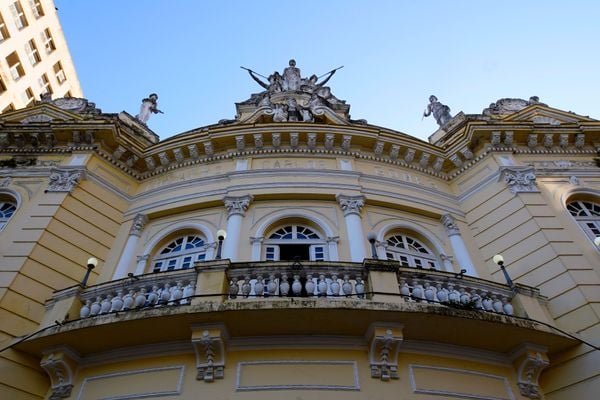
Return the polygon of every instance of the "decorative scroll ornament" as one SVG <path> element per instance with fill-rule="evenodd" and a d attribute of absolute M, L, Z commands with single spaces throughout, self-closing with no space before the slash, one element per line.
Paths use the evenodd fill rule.
<path fill-rule="evenodd" d="M 344 216 L 347 216 L 351 214 L 355 214 L 360 215 L 361 210 L 364 205 L 365 197 L 363 196 L 353 196 L 337 195 L 336 198 L 341 208 L 344 213 Z"/>
<path fill-rule="evenodd" d="M 366 336 L 369 343 L 369 359 L 372 378 L 378 378 L 385 382 L 391 379 L 399 379 L 398 368 L 398 355 L 400 346 L 403 340 L 402 325 L 396 324 L 380 324 L 375 323 L 369 329 Z"/>
<path fill-rule="evenodd" d="M 531 192 L 539 192 L 536 181 L 535 171 L 534 167 L 528 166 L 519 167 L 517 166 L 512 166 L 510 167 L 501 167 L 501 179 L 505 182 L 512 193 Z"/>
<path fill-rule="evenodd" d="M 526 346 L 513 353 L 512 357 L 514 366 L 517 371 L 517 381 L 521 395 L 533 399 L 543 399 L 538 382 L 542 370 L 550 364 L 545 349 L 532 346 Z"/>
<path fill-rule="evenodd" d="M 135 236 L 141 236 L 141 233 L 144 227 L 147 223 L 148 219 L 147 215 L 141 214 L 137 214 L 134 218 L 129 234 Z"/>
<path fill-rule="evenodd" d="M 79 170 L 73 170 L 53 169 L 50 175 L 48 189 L 47 187 L 46 192 L 71 192 L 84 176 L 83 171 Z"/>
<path fill-rule="evenodd" d="M 197 380 L 202 380 L 206 382 L 212 382 L 216 379 L 223 379 L 224 375 L 225 359 L 225 343 L 228 336 L 225 326 L 221 325 L 202 325 L 202 326 L 192 326 L 192 343 L 196 356 Z"/>
<path fill-rule="evenodd" d="M 223 201 L 226 208 L 228 212 L 228 217 L 231 217 L 233 215 L 239 215 L 244 216 L 247 209 L 252 199 L 251 195 L 240 197 L 225 197 Z"/>
<path fill-rule="evenodd" d="M 70 397 L 73 386 L 74 376 L 77 369 L 77 363 L 78 357 L 68 349 L 64 348 L 45 355 L 39 364 L 46 372 L 50 378 L 51 384 L 51 393 L 48 400 L 56 400 Z"/>
<path fill-rule="evenodd" d="M 460 235 L 460 232 L 455 220 L 450 214 L 445 214 L 447 215 L 442 216 L 441 221 L 445 228 L 448 235 L 448 236 L 459 235 Z"/>

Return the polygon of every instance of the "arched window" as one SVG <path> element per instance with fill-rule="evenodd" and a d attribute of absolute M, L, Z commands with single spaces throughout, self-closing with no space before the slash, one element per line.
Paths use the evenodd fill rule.
<path fill-rule="evenodd" d="M 401 234 L 395 234 L 387 238 L 386 243 L 386 255 L 388 260 L 395 260 L 399 261 L 400 265 L 404 267 L 431 268 L 438 269 L 438 262 L 437 258 L 432 251 L 419 241 L 409 236 Z"/>
<path fill-rule="evenodd" d="M 191 268 L 196 261 L 203 261 L 206 257 L 206 250 L 207 246 L 204 239 L 198 235 L 185 235 L 174 240 L 166 245 L 153 259 L 153 272 L 171 271 L 171 270 Z"/>
<path fill-rule="evenodd" d="M 2 231 L 16 210 L 16 202 L 6 199 L 7 200 L 0 199 L 0 231 Z"/>
<path fill-rule="evenodd" d="M 264 259 L 268 261 L 289 260 L 307 260 L 316 261 L 328 259 L 326 241 L 322 239 L 321 235 L 312 228 L 303 225 L 291 224 L 275 229 L 264 242 Z"/>
<path fill-rule="evenodd" d="M 590 238 L 600 237 L 600 204 L 592 201 L 584 200 L 575 200 L 577 201 L 572 201 L 567 204 L 567 208 L 569 212 L 579 224 Z"/>

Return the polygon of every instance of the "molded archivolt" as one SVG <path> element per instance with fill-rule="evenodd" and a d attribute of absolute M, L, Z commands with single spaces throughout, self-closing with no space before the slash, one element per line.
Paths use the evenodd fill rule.
<path fill-rule="evenodd" d="M 149 255 L 156 253 L 159 249 L 160 245 L 166 244 L 170 239 L 174 239 L 191 231 L 201 234 L 206 240 L 208 247 L 206 251 L 206 259 L 210 260 L 214 258 L 214 247 L 209 245 L 216 241 L 211 229 L 207 225 L 199 222 L 185 221 L 179 221 L 170 224 L 159 231 L 147 240 L 141 255 L 147 259 Z M 141 273 L 139 265 L 137 273 Z"/>

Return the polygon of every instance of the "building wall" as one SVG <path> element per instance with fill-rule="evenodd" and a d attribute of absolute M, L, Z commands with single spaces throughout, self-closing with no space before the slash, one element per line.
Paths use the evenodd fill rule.
<path fill-rule="evenodd" d="M 53 0 L 36 0 L 35 4 L 39 4 L 43 12 L 43 16 L 36 17 L 28 0 L 11 1 L 7 0 L 0 4 L 0 14 L 10 37 L 0 41 L 0 77 L 6 89 L 0 95 L 0 112 L 9 109 L 19 109 L 24 107 L 34 100 L 40 100 L 40 95 L 47 91 L 37 82 L 43 74 L 47 76 L 54 98 L 70 96 L 77 97 L 83 97 L 83 93 L 71 58 L 57 14 Z M 17 53 L 24 74 L 17 80 L 12 78 L 7 58 L 13 51 Z M 28 25 L 20 29 L 15 22 L 11 8 L 16 2 L 20 5 Z M 30 40 L 34 40 L 39 56 L 39 61 L 34 66 L 30 61 L 25 47 Z M 54 50 L 47 52 L 42 36 L 46 28 L 51 32 Z M 23 99 L 22 95 L 27 89 L 31 90 L 32 100 Z M 63 75 L 58 76 L 53 67 L 59 63 L 62 67 Z"/>

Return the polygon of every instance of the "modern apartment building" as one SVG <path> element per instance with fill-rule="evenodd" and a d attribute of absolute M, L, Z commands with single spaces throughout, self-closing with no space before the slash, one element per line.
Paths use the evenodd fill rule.
<path fill-rule="evenodd" d="M 84 98 L 59 98 L 0 115 L 0 399 L 96 399 L 364 400 L 431 399 L 544 400 L 597 399 L 600 381 L 600 246 L 600 169 L 598 165 L 600 121 L 545 105 L 537 99 L 500 99 L 477 114 L 450 116 L 447 108 L 432 95 L 428 109 L 442 126 L 426 142 L 401 132 L 349 118 L 350 104 L 335 97 L 323 79 L 303 77 L 293 63 L 259 83 L 265 89 L 236 105 L 236 117 L 161 140 L 142 121 L 126 113 L 103 113 Z M 156 105 L 150 95 L 139 117 L 145 121 Z"/>
<path fill-rule="evenodd" d="M 31 105 L 43 95 L 48 94 L 55 98 L 64 97 L 82 97 L 82 92 L 68 48 L 58 18 L 53 0 L 5 0 L 0 3 L 0 113 L 25 107 Z"/>

